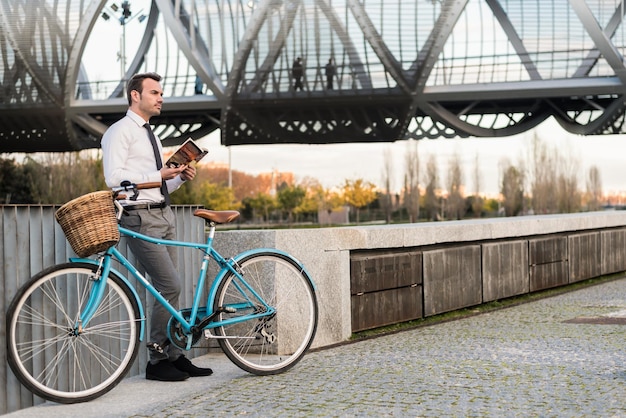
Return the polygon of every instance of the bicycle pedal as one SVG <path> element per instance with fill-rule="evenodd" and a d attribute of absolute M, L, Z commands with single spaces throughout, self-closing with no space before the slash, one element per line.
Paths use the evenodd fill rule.
<path fill-rule="evenodd" d="M 235 313 L 237 310 L 235 308 L 231 307 L 222 307 L 221 306 L 220 311 L 227 313 Z"/>
<path fill-rule="evenodd" d="M 158 343 L 154 342 L 148 342 L 147 344 L 147 348 L 152 351 L 155 351 L 159 353 L 163 353 L 164 351 L 164 350 Z"/>

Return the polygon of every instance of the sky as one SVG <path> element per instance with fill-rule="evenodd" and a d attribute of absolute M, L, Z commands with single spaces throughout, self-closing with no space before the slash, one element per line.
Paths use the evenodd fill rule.
<path fill-rule="evenodd" d="M 567 133 L 551 118 L 531 131 L 511 137 L 419 140 L 417 144 L 421 167 L 425 166 L 430 155 L 435 155 L 439 169 L 440 185 L 445 185 L 447 174 L 447 164 L 456 153 L 460 158 L 467 194 L 475 193 L 474 176 L 476 162 L 478 158 L 480 181 L 480 193 L 489 196 L 497 196 L 500 181 L 499 166 L 501 160 L 507 159 L 517 166 L 520 161 L 526 161 L 535 132 L 548 149 L 557 149 L 560 155 L 578 163 L 579 168 L 579 188 L 584 191 L 589 168 L 595 165 L 600 171 L 604 193 L 614 193 L 626 190 L 626 135 L 580 136 Z M 315 145 L 241 145 L 228 148 L 220 144 L 218 131 L 198 141 L 201 145 L 209 150 L 209 154 L 205 159 L 210 162 L 228 163 L 230 158 L 231 169 L 255 175 L 275 170 L 294 173 L 297 182 L 309 176 L 317 179 L 326 189 L 340 186 L 347 180 L 362 179 L 373 183 L 379 187 L 383 187 L 384 155 L 388 149 L 391 154 L 393 172 L 392 189 L 397 192 L 402 188 L 402 179 L 405 172 L 405 156 L 410 141 L 398 141 L 391 143 L 362 143 Z"/>

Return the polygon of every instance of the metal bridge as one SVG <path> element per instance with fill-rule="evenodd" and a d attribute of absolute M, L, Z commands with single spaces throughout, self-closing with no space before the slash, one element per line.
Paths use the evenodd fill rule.
<path fill-rule="evenodd" d="M 584 135 L 625 133 L 626 88 L 624 6 L 621 0 L 137 0 L 0 0 L 0 152 L 70 151 L 98 147 L 103 130 L 125 112 L 124 81 L 135 72 L 156 71 L 162 75 L 166 99 L 162 114 L 152 120 L 165 145 L 177 145 L 188 137 L 200 138 L 219 128 L 223 144 L 374 142 L 416 138 L 507 136 L 524 132 L 553 116 L 567 132 Z M 291 66 L 299 56 L 302 60 L 302 88 L 296 89 Z M 329 88 L 325 67 L 331 59 L 334 69 Z M 116 46 L 117 57 L 105 55 L 110 43 Z"/>

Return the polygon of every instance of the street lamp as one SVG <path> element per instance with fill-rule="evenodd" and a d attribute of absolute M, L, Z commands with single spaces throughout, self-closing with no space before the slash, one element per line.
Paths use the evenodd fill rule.
<path fill-rule="evenodd" d="M 105 21 L 109 20 L 111 16 L 117 16 L 117 19 L 122 27 L 122 35 L 120 43 L 120 51 L 117 57 L 120 61 L 121 79 L 123 79 L 126 72 L 126 24 L 131 21 L 137 18 L 139 23 L 142 23 L 147 17 L 146 15 L 141 13 L 143 9 L 137 14 L 133 15 L 131 11 L 131 5 L 129 1 L 124 0 L 119 7 L 116 3 L 111 3 L 109 7 L 105 7 L 105 11 L 102 12 L 101 16 Z"/>

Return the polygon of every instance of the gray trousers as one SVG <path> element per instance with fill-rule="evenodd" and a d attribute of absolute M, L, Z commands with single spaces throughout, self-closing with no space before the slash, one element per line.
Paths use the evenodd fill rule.
<path fill-rule="evenodd" d="M 179 305 L 179 296 L 181 289 L 181 281 L 177 269 L 177 248 L 169 246 L 152 244 L 138 239 L 128 238 L 128 244 L 132 252 L 150 277 L 153 285 L 172 306 L 178 309 Z M 123 227 L 152 237 L 166 239 L 175 239 L 175 218 L 170 206 L 162 209 L 142 209 L 126 212 L 122 216 L 120 223 Z M 172 344 L 164 347 L 167 337 L 167 325 L 171 315 L 162 305 L 155 300 L 151 317 L 150 334 L 150 342 L 154 342 L 165 348 L 163 354 L 153 350 L 149 351 L 150 362 L 154 364 L 161 360 L 168 359 L 173 362 L 182 354 L 182 350 Z"/>

